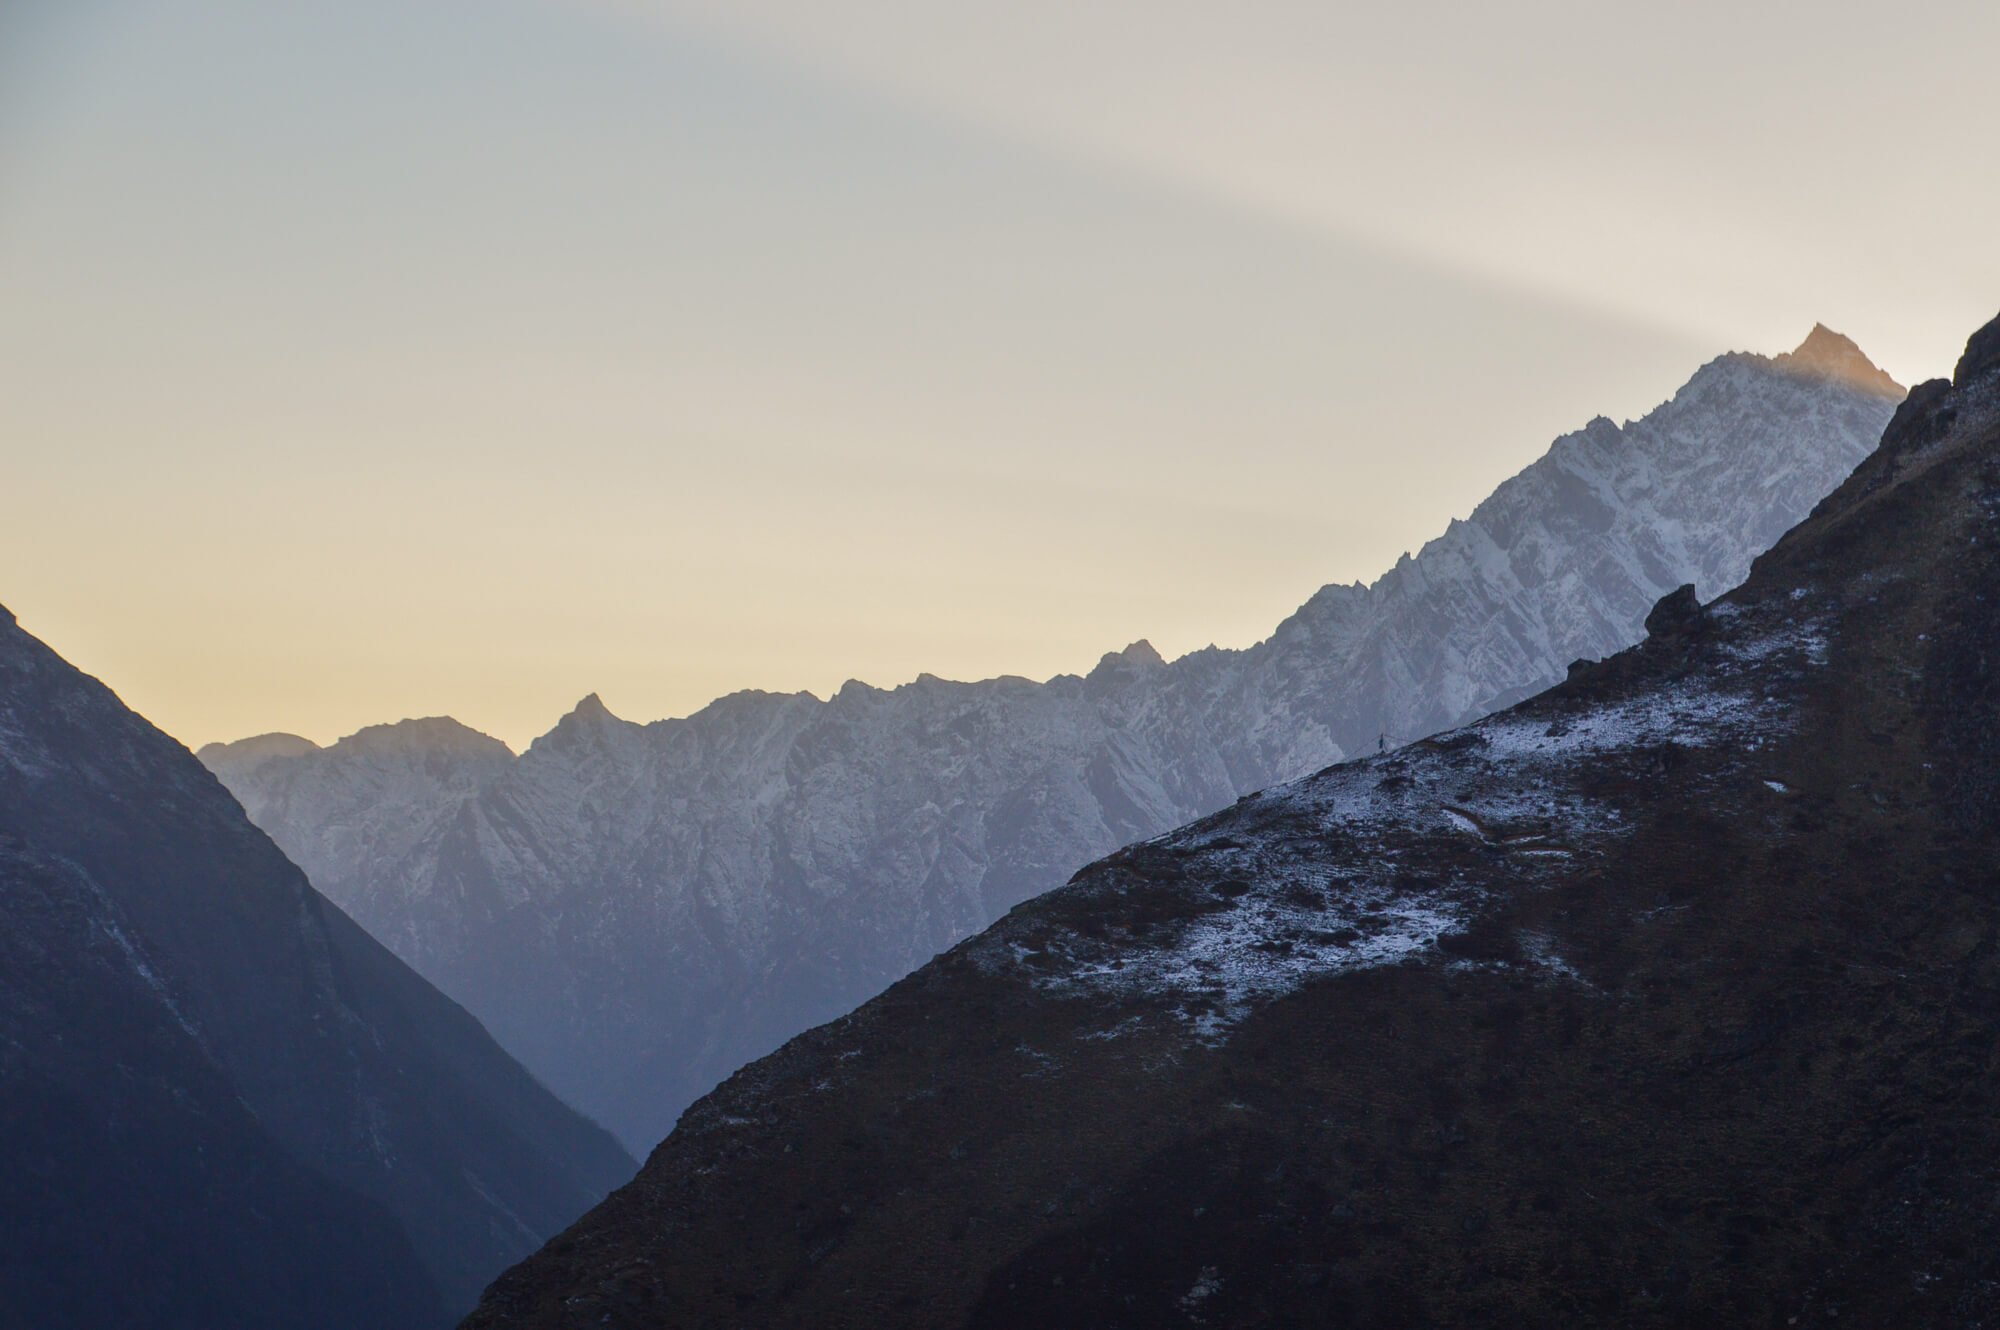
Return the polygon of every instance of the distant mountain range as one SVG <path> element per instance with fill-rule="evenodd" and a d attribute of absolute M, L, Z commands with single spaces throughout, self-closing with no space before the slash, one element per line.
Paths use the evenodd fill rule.
<path fill-rule="evenodd" d="M 454 1004 L 317 893 L 190 752 L 123 706 L 107 687 L 74 669 L 0 610 L 0 1124 L 0 1327 L 415 1330 L 448 1325 L 502 1268 L 530 1252 L 630 1174 L 634 1163 L 609 1135 L 558 1101 Z"/>
<path fill-rule="evenodd" d="M 290 735 L 205 747 L 200 756 L 321 890 L 479 1019 L 551 1087 L 642 1151 L 663 1136 L 684 1107 L 737 1067 L 856 1004 L 1100 855 L 1329 764 L 1458 725 L 1560 681 L 1572 660 L 1610 655 L 1638 639 L 1655 600 L 1685 582 L 1709 597 L 1739 583 L 1760 553 L 1866 457 L 1903 393 L 1846 339 L 1818 327 L 1796 352 L 1774 358 L 1731 353 L 1703 366 L 1669 403 L 1623 427 L 1601 418 L 1563 439 L 1441 536 L 1369 585 L 1327 586 L 1254 648 L 1198 651 L 1168 664 L 1144 642 L 1106 656 L 1088 676 L 954 683 L 928 676 L 890 691 L 851 681 L 832 697 L 736 693 L 685 719 L 634 725 L 589 697 L 521 755 L 446 718 L 373 727 L 323 749 Z"/>

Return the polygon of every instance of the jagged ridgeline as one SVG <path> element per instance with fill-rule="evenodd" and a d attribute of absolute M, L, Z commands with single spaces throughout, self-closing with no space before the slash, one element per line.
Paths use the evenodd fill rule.
<path fill-rule="evenodd" d="M 0 1327 L 411 1330 L 450 1325 L 492 1278 L 629 1176 L 634 1164 L 609 1135 L 565 1107 L 491 1040 L 479 1025 L 319 895 L 193 756 L 0 612 L 0 1124 Z"/>
<path fill-rule="evenodd" d="M 1702 368 L 1668 404 L 1623 428 L 1603 418 L 1564 438 L 1447 532 L 1369 586 L 1329 586 L 1249 651 L 1204 650 L 1167 664 L 1145 643 L 1107 657 L 1088 677 L 955 683 L 929 677 L 889 692 L 852 682 L 831 699 L 738 693 L 687 719 L 642 726 L 613 718 L 593 696 L 521 756 L 447 719 L 368 729 L 324 751 L 284 735 L 204 750 L 203 757 L 321 890 L 477 1016 L 543 1080 L 642 1152 L 664 1135 L 682 1108 L 744 1062 L 843 1012 L 1094 858 L 1322 765 L 1459 724 L 1561 679 L 1568 662 L 1629 646 L 1658 596 L 1690 581 L 1707 598 L 1739 583 L 1754 558 L 1834 487 L 1873 446 L 1902 392 L 1846 339 L 1818 328 L 1796 352 L 1773 359 L 1729 354 Z"/>
<path fill-rule="evenodd" d="M 1503 713 L 1389 754 L 1337 766 L 1100 861 L 844 1018 L 802 1036 L 695 1105 L 632 1183 L 495 1286 L 468 1327 L 1587 1326 L 1985 1326 L 2000 1316 L 2000 576 L 2000 322 L 1975 337 L 1953 380 L 1918 387 L 1854 475 L 1757 563 L 1747 583 L 1704 606 L 1687 587 L 1660 601 L 1644 642 Z"/>

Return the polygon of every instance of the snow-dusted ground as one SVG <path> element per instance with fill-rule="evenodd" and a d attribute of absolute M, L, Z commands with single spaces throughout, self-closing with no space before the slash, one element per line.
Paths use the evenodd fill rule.
<path fill-rule="evenodd" d="M 995 971 L 1018 968 L 1037 989 L 1148 998 L 1205 1039 L 1217 1038 L 1256 1008 L 1331 973 L 1439 958 L 1438 938 L 1461 931 L 1480 908 L 1493 864 L 1474 860 L 1459 872 L 1441 866 L 1436 843 L 1458 838 L 1505 854 L 1513 887 L 1533 886 L 1596 860 L 1632 830 L 1613 800 L 1581 794 L 1584 767 L 1676 749 L 1712 751 L 1719 772 L 1739 768 L 1791 730 L 1793 712 L 1769 681 L 1801 675 L 1827 662 L 1827 628 L 1814 620 L 1768 632 L 1739 620 L 1739 606 L 1722 601 L 1706 611 L 1724 665 L 1630 699 L 1569 714 L 1501 714 L 1385 756 L 1357 760 L 1243 801 L 1230 811 L 1139 846 L 1172 854 L 1183 879 L 1214 884 L 1229 907 L 1193 916 L 1159 946 L 1128 934 L 1112 944 L 1081 934 L 1023 940 L 1017 929 L 999 928 L 972 949 L 975 962 Z M 1545 973 L 1581 982 L 1545 936 L 1523 946 L 1525 963 Z M 1135 1019 L 1082 1037 L 1114 1038 L 1140 1023 Z M 1119 890 L 1115 867 L 1105 866 L 1108 888 L 1085 882 L 1084 889 Z M 1774 794 L 1788 792 L 1781 782 L 1764 780 Z M 1328 836 L 1348 849 L 1329 854 Z"/>

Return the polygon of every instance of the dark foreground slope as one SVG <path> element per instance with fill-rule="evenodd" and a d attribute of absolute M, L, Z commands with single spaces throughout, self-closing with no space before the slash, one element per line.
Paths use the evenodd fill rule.
<path fill-rule="evenodd" d="M 1976 1325 L 2000 1319 L 2000 695 L 2000 328 L 1962 365 L 1959 387 L 1921 387 L 1853 478 L 1715 605 L 1666 597 L 1643 644 L 1510 711 L 1396 753 L 1333 768 L 1101 861 L 843 1019 L 799 1038 L 694 1106 L 633 1182 L 495 1286 L 468 1326 Z"/>
<path fill-rule="evenodd" d="M 630 1161 L 608 1136 L 562 1105 L 491 1041 L 482 1028 L 319 896 L 196 759 L 0 613 L 0 1327 L 417 1327 L 447 1323 L 493 1277 L 630 1174 Z"/>

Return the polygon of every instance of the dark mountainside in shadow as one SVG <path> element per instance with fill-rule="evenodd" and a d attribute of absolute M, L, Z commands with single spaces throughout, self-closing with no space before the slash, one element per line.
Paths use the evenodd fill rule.
<path fill-rule="evenodd" d="M 854 1006 L 1093 859 L 1330 763 L 1467 721 L 1559 681 L 1569 661 L 1630 646 L 1658 596 L 1687 581 L 1710 597 L 1741 581 L 1753 558 L 1809 512 L 1872 449 L 1902 392 L 1848 340 L 1818 327 L 1796 351 L 1774 358 L 1731 353 L 1702 366 L 1669 403 L 1624 426 L 1602 418 L 1563 438 L 1436 539 L 1369 585 L 1328 585 L 1254 648 L 1196 651 L 1169 664 L 1143 642 L 1109 655 L 1086 677 L 956 683 L 928 676 L 891 691 L 851 682 L 831 698 L 738 693 L 689 718 L 641 726 L 615 717 L 593 695 L 522 755 L 447 719 L 372 727 L 323 750 L 288 735 L 208 747 L 200 754 L 320 889 L 468 1009 L 553 1088 L 643 1152 L 659 1141 L 685 1106 L 742 1064 Z"/>
<path fill-rule="evenodd" d="M 1335 767 L 1100 861 L 842 1019 L 801 1036 L 694 1105 L 632 1183 L 495 1285 L 467 1327 L 1576 1326 L 1973 1326 L 2000 1320 L 2000 600 L 2000 321 L 1974 337 L 1954 381 L 1918 387 L 1858 471 L 1714 604 L 1683 588 L 1655 606 L 1645 642 L 1506 712 L 1391 754 Z"/>
<path fill-rule="evenodd" d="M 0 1326 L 414 1330 L 451 1323 L 491 1278 L 629 1176 L 632 1163 L 608 1135 L 561 1104 L 492 1041 L 483 1029 L 319 895 L 193 756 L 0 613 L 0 1108 L 9 1148 L 0 1153 Z"/>

